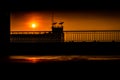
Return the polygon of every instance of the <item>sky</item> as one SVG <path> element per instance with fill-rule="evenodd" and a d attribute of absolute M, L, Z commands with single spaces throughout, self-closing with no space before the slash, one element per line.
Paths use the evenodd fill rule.
<path fill-rule="evenodd" d="M 64 30 L 120 30 L 120 16 L 118 12 L 99 12 L 95 11 L 97 12 L 90 11 L 86 12 L 88 11 L 83 12 L 82 10 L 82 12 L 78 11 L 57 11 L 55 12 L 54 10 L 54 21 L 60 23 L 58 22 L 62 21 L 64 22 L 63 27 L 64 25 Z M 15 12 L 10 14 L 10 31 L 51 31 L 52 17 L 52 11 L 38 11 L 40 12 L 36 11 L 37 12 L 30 11 L 32 12 Z M 36 26 L 34 29 L 32 26 L 32 24 L 35 24 Z"/>

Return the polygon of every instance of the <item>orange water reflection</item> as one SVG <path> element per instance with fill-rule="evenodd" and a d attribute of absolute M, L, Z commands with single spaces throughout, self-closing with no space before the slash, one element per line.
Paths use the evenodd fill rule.
<path fill-rule="evenodd" d="M 27 60 L 33 63 L 35 63 L 39 61 L 38 59 L 34 58 L 27 58 Z"/>
<path fill-rule="evenodd" d="M 10 56 L 9 59 L 14 61 L 25 62 L 35 63 L 39 62 L 52 61 L 63 61 L 76 60 L 120 60 L 120 56 L 85 56 L 75 55 L 72 55 L 68 56 Z"/>

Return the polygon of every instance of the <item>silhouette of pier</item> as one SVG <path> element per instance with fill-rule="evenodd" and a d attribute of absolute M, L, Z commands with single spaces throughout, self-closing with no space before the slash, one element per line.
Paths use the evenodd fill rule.
<path fill-rule="evenodd" d="M 120 30 L 83 30 L 85 31 L 80 30 L 78 31 L 62 31 L 64 32 L 60 31 L 62 32 L 46 31 L 11 31 L 10 36 L 10 41 L 13 42 L 94 42 L 92 41 L 101 42 L 110 42 L 114 41 L 116 42 L 120 42 Z"/>
<path fill-rule="evenodd" d="M 65 22 L 60 22 L 58 27 L 57 25 L 56 27 L 57 22 L 53 22 L 55 23 L 52 23 L 52 31 L 11 31 L 10 34 L 10 41 L 13 42 L 114 42 L 112 41 L 116 42 L 120 42 L 120 30 L 85 30 L 69 31 L 64 31 L 63 29 L 63 25 L 61 25 Z"/>
<path fill-rule="evenodd" d="M 68 31 L 63 31 L 63 27 L 62 25 L 58 27 L 54 26 L 52 26 L 52 31 L 11 31 L 10 36 L 10 53 L 11 51 L 13 55 L 17 53 L 17 55 L 26 55 L 34 55 L 59 55 L 64 54 L 68 55 L 72 54 L 90 55 L 112 55 L 119 54 L 120 50 L 120 30 L 90 30 Z M 35 44 L 30 44 L 33 43 Z M 57 42 L 59 43 L 56 43 Z"/>

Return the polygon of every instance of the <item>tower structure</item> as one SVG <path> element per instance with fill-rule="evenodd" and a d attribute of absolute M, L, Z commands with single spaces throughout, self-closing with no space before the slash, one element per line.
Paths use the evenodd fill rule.
<path fill-rule="evenodd" d="M 56 26 L 57 22 L 54 21 L 54 13 L 52 11 L 52 31 L 54 38 L 57 38 L 55 39 L 59 42 L 64 42 L 64 38 L 63 25 L 64 22 L 59 22 L 59 24 L 60 25 Z"/>

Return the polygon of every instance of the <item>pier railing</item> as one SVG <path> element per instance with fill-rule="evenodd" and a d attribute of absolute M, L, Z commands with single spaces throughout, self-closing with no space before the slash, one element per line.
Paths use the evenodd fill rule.
<path fill-rule="evenodd" d="M 65 42 L 69 41 L 78 42 L 84 42 L 82 41 L 88 42 L 92 42 L 90 41 L 94 42 L 93 41 L 101 42 L 118 41 L 120 42 L 120 30 L 89 30 L 87 31 L 64 31 L 64 40 Z"/>
<path fill-rule="evenodd" d="M 80 31 L 64 31 L 64 42 L 94 42 L 92 41 L 101 42 L 112 42 L 110 41 L 120 42 L 120 30 L 83 30 L 85 31 L 81 30 L 82 31 L 78 30 Z M 43 34 L 52 33 L 52 31 L 12 31 L 11 30 L 10 35 L 17 34 L 24 34 L 22 35 L 27 34 L 33 34 L 31 35 L 38 34 Z"/>

